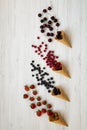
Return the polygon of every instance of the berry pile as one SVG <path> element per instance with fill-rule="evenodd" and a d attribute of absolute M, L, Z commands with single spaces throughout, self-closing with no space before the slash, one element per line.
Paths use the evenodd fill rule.
<path fill-rule="evenodd" d="M 57 34 L 58 27 L 60 26 L 59 21 L 56 17 L 51 15 L 50 12 L 52 9 L 52 8 L 50 5 L 47 9 L 43 9 L 43 11 L 42 12 L 38 14 L 38 16 L 40 19 L 40 24 L 41 22 L 40 28 L 40 32 L 45 34 L 48 38 L 48 42 L 52 42 L 53 41 L 53 37 Z"/>
<path fill-rule="evenodd" d="M 39 96 L 37 90 L 36 91 L 36 86 L 34 85 L 30 85 L 32 86 L 25 85 L 24 88 L 27 93 L 26 92 L 23 96 L 24 99 L 28 99 L 30 102 L 30 107 L 31 109 L 35 109 L 36 111 L 36 115 L 40 117 L 42 115 L 46 113 L 47 113 L 48 116 L 52 116 L 53 115 L 52 106 L 52 105 L 45 100 L 42 100 L 41 96 Z"/>
<path fill-rule="evenodd" d="M 33 72 L 35 71 L 36 73 L 31 76 L 34 77 L 35 76 L 38 82 L 37 85 L 43 85 L 47 88 L 48 92 L 51 92 L 52 88 L 55 86 L 55 82 L 53 77 L 49 77 L 49 73 L 48 73 L 44 70 L 47 68 L 44 67 L 42 68 L 41 69 L 40 64 L 35 65 L 35 61 L 33 61 L 29 64 L 31 65 L 33 69 L 30 70 Z"/>
<path fill-rule="evenodd" d="M 58 30 L 56 37 L 56 38 L 60 40 L 64 38 L 63 37 L 60 30 L 59 32 Z"/>
<path fill-rule="evenodd" d="M 34 68 L 30 70 L 32 71 L 36 71 L 36 74 L 33 74 L 32 77 L 34 77 L 35 76 L 38 82 L 37 85 L 44 85 L 48 91 L 49 94 L 53 89 L 53 91 L 54 95 L 60 95 L 61 93 L 60 89 L 55 87 L 53 86 L 55 86 L 55 82 L 53 77 L 49 77 L 49 73 L 48 73 L 44 70 L 47 68 L 43 67 L 43 69 L 41 68 L 39 64 L 35 65 L 35 61 L 32 61 L 31 64 L 31 66 Z"/>
<path fill-rule="evenodd" d="M 42 56 L 43 60 L 45 60 L 47 66 L 49 66 L 49 67 L 54 69 L 55 70 L 62 70 L 62 64 L 61 63 L 57 61 L 58 57 L 59 56 L 55 56 L 54 51 L 50 50 L 48 50 L 48 45 L 43 42 L 40 43 L 42 44 L 38 45 L 40 46 L 34 45 L 31 46 L 35 49 L 35 53 L 37 53 L 41 58 Z"/>

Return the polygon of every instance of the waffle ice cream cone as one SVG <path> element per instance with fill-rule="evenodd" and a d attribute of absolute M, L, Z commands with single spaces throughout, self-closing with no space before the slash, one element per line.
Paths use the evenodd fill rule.
<path fill-rule="evenodd" d="M 63 64 L 62 65 L 62 69 L 60 70 L 56 70 L 53 68 L 52 70 L 65 76 L 69 78 L 71 78 L 68 72 Z"/>
<path fill-rule="evenodd" d="M 60 42 L 69 47 L 71 47 L 71 45 L 69 41 L 66 36 L 65 32 L 63 31 L 61 31 L 61 37 L 63 38 L 58 39 L 56 35 L 55 39 Z"/>
<path fill-rule="evenodd" d="M 52 112 L 55 113 L 51 116 L 49 116 L 49 121 L 60 125 L 67 126 L 68 126 L 68 125 L 62 117 L 58 112 Z"/>
<path fill-rule="evenodd" d="M 59 94 L 55 95 L 54 91 L 52 89 L 51 95 L 52 93 L 52 96 L 62 99 L 66 101 L 70 101 L 68 97 L 65 93 L 63 89 L 59 86 L 55 87 L 59 90 Z"/>

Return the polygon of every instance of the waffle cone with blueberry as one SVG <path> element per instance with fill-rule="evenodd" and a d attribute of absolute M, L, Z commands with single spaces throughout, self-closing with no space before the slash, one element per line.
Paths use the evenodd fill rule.
<path fill-rule="evenodd" d="M 66 36 L 65 32 L 63 31 L 58 31 L 56 36 L 55 39 L 60 42 L 69 47 L 71 47 L 71 45 L 67 37 Z"/>
<path fill-rule="evenodd" d="M 68 126 L 68 125 L 62 117 L 58 112 L 53 112 L 53 115 L 51 116 L 49 116 L 49 121 L 60 125 L 67 126 Z"/>
<path fill-rule="evenodd" d="M 52 70 L 65 76 L 69 78 L 70 78 L 70 76 L 64 65 L 60 62 L 57 62 L 56 66 L 53 67 Z"/>
<path fill-rule="evenodd" d="M 51 94 L 53 95 L 51 96 L 54 96 L 58 98 L 62 99 L 66 101 L 71 101 L 69 99 L 62 88 L 59 86 L 58 87 L 54 87 L 54 89 L 53 89 Z"/>

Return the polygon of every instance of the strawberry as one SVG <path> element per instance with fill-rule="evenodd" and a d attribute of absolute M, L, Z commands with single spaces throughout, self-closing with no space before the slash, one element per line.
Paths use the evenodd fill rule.
<path fill-rule="evenodd" d="M 33 103 L 29 106 L 33 109 L 37 108 L 35 107 L 37 106 Z"/>
<path fill-rule="evenodd" d="M 24 87 L 25 91 L 29 91 L 29 89 L 28 85 L 25 85 Z"/>
<path fill-rule="evenodd" d="M 53 114 L 52 110 L 48 110 L 47 113 L 48 116 L 52 116 Z"/>
<path fill-rule="evenodd" d="M 42 108 L 41 112 L 44 113 L 46 113 L 47 112 L 45 108 Z"/>
<path fill-rule="evenodd" d="M 35 85 L 31 85 L 30 87 L 31 89 L 35 89 Z"/>
<path fill-rule="evenodd" d="M 43 105 L 46 105 L 47 103 L 46 99 L 45 101 L 44 99 L 42 102 Z"/>
<path fill-rule="evenodd" d="M 51 104 L 47 104 L 47 108 L 52 108 L 52 105 Z"/>
<path fill-rule="evenodd" d="M 41 99 L 40 95 L 39 97 L 38 95 L 37 100 L 40 101 Z"/>
<path fill-rule="evenodd" d="M 37 95 L 37 91 L 35 89 L 33 92 L 33 95 Z"/>
<path fill-rule="evenodd" d="M 40 117 L 42 113 L 41 112 L 39 109 L 36 113 L 38 117 L 39 116 Z"/>
<path fill-rule="evenodd" d="M 41 106 L 41 102 L 37 102 L 37 106 Z"/>
<path fill-rule="evenodd" d="M 28 94 L 24 94 L 23 97 L 24 99 L 28 98 Z"/>
<path fill-rule="evenodd" d="M 30 101 L 34 101 L 36 99 L 34 97 L 30 97 L 29 99 Z"/>

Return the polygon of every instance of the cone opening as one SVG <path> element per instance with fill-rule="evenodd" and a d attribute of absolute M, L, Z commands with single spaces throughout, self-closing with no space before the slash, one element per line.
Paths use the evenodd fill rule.
<path fill-rule="evenodd" d="M 61 40 L 63 39 L 63 36 L 61 31 L 57 31 L 56 39 Z"/>
<path fill-rule="evenodd" d="M 54 96 L 55 95 L 60 95 L 61 93 L 60 89 L 55 87 L 54 87 L 52 92 Z"/>
<path fill-rule="evenodd" d="M 54 63 L 53 70 L 57 71 L 62 70 L 62 66 L 61 62 L 57 62 L 55 65 Z"/>
<path fill-rule="evenodd" d="M 59 120 L 59 116 L 57 112 L 54 112 L 52 116 L 49 117 L 50 122 L 51 121 L 54 121 Z"/>

